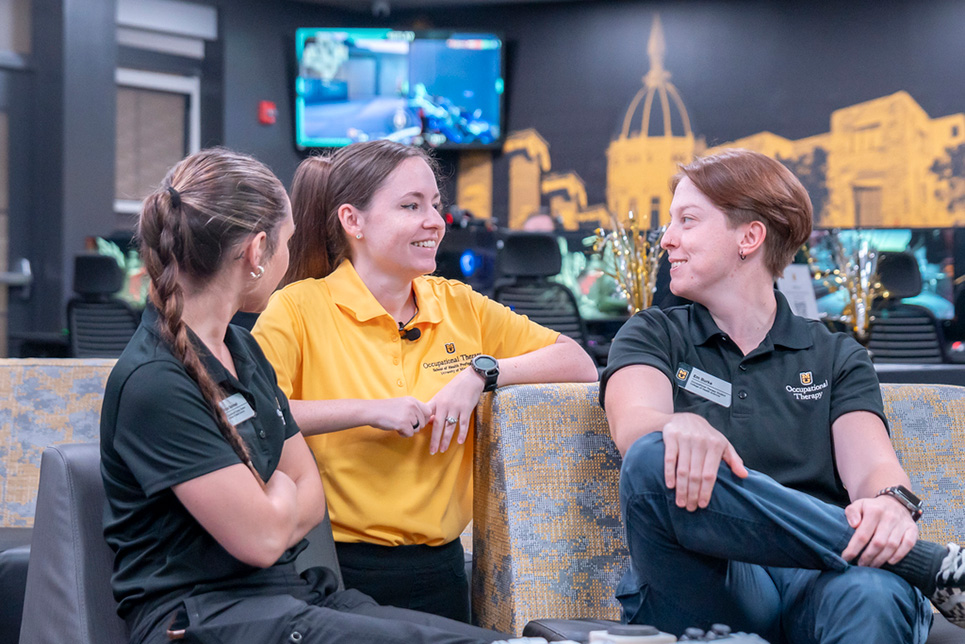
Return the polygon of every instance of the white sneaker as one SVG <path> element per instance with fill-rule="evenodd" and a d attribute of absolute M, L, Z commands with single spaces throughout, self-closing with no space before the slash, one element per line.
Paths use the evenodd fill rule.
<path fill-rule="evenodd" d="M 943 560 L 936 578 L 936 590 L 929 599 L 948 621 L 961 628 L 965 628 L 965 551 L 953 542 L 947 545 L 948 554 Z"/>

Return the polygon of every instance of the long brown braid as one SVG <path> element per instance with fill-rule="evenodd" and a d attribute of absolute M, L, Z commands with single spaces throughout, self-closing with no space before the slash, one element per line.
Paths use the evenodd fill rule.
<path fill-rule="evenodd" d="M 191 288 L 204 286 L 217 274 L 225 262 L 233 260 L 239 244 L 252 234 L 264 231 L 268 237 L 267 254 L 271 256 L 278 236 L 278 226 L 285 216 L 287 197 L 283 186 L 267 167 L 253 158 L 222 148 L 211 148 L 196 153 L 179 162 L 166 176 L 158 190 L 145 199 L 139 219 L 138 236 L 141 256 L 151 280 L 150 299 L 159 312 L 162 322 L 159 331 L 200 389 L 214 416 L 223 436 L 263 486 L 264 482 L 254 467 L 246 444 L 219 404 L 225 395 L 204 366 L 183 320 L 184 291 L 180 278 L 187 277 Z"/>

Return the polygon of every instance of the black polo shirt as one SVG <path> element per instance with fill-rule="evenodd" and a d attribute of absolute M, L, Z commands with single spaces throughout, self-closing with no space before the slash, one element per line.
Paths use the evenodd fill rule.
<path fill-rule="evenodd" d="M 747 467 L 767 474 L 787 486 L 843 507 L 850 502 L 835 465 L 831 424 L 844 413 L 861 410 L 877 414 L 887 425 L 877 377 L 866 350 L 848 335 L 830 332 L 822 323 L 793 315 L 782 293 L 775 291 L 777 310 L 774 324 L 760 345 L 746 356 L 718 327 L 707 309 L 698 303 L 661 310 L 652 307 L 637 314 L 625 324 L 614 339 L 600 386 L 600 403 L 604 403 L 606 382 L 613 373 L 628 365 L 649 365 L 662 371 L 673 384 L 674 411 L 698 413 L 730 440 Z M 731 384 L 729 407 L 709 399 L 717 398 L 724 403 L 720 381 Z"/>
<path fill-rule="evenodd" d="M 112 584 L 120 615 L 126 619 L 142 612 L 159 601 L 202 584 L 240 578 L 257 570 L 233 557 L 191 516 L 172 491 L 172 486 L 241 461 L 219 431 L 214 416 L 197 385 L 157 332 L 158 312 L 148 306 L 140 326 L 108 378 L 101 418 L 102 473 L 107 497 L 104 514 L 105 538 L 116 553 Z M 229 326 L 225 339 L 239 377 L 235 378 L 190 334 L 208 370 L 229 396 L 238 392 L 255 412 L 255 416 L 236 425 L 248 447 L 255 467 L 266 482 L 277 467 L 285 440 L 298 432 L 284 395 L 276 386 L 275 373 L 251 335 L 241 328 Z M 285 553 L 278 563 L 290 562 L 304 545 L 300 544 Z"/>

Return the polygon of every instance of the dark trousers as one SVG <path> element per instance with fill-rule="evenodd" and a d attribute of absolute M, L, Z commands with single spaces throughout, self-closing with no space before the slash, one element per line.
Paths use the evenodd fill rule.
<path fill-rule="evenodd" d="M 468 623 L 470 619 L 469 587 L 465 569 L 465 555 L 459 538 L 439 547 L 422 545 L 386 546 L 364 543 L 336 543 L 337 553 L 345 587 L 356 589 L 373 598 L 380 604 L 424 612 Z"/>
<path fill-rule="evenodd" d="M 270 569 L 262 570 L 243 580 L 197 589 L 185 597 L 165 602 L 132 624 L 131 644 L 169 644 L 168 629 L 184 630 L 184 644 L 322 644 L 350 642 L 354 644 L 486 644 L 508 636 L 436 616 L 388 606 L 380 606 L 370 598 L 355 590 L 337 591 L 332 571 L 322 568 L 313 568 L 298 576 L 292 566 L 277 566 Z"/>
<path fill-rule="evenodd" d="M 853 535 L 843 509 L 781 485 L 762 473 L 752 471 L 747 479 L 736 478 L 728 466 L 722 463 L 708 508 L 690 512 L 675 505 L 675 492 L 666 488 L 663 471 L 664 445 L 660 432 L 639 438 L 625 455 L 621 471 L 620 495 L 632 565 L 617 591 L 627 620 L 679 634 L 688 626 L 708 627 L 713 621 L 726 623 L 736 630 L 758 633 L 771 643 L 838 644 L 921 644 L 926 640 L 932 619 L 929 602 L 903 579 L 886 570 L 850 565 L 839 556 Z"/>

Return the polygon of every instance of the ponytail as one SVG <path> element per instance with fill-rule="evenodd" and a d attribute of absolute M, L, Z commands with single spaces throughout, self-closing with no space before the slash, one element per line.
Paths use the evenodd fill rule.
<path fill-rule="evenodd" d="M 347 255 L 347 242 L 337 215 L 337 207 L 329 204 L 330 191 L 328 185 L 333 165 L 331 156 L 313 156 L 304 160 L 297 168 L 291 188 L 291 199 L 293 219 L 298 232 L 290 241 L 290 257 L 288 270 L 283 280 L 284 285 L 307 278 L 321 278 L 330 274 Z M 329 210 L 334 210 L 334 216 L 328 216 Z"/>

